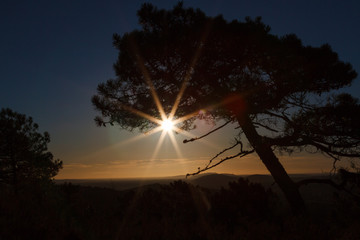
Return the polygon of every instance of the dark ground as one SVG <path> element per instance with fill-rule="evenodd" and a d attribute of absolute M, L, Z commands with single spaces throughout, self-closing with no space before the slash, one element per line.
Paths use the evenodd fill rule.
<path fill-rule="evenodd" d="M 68 182 L 57 181 L 57 184 L 47 184 L 24 186 L 16 195 L 11 187 L 1 186 L 0 213 L 0 239 L 94 239 L 360 239 L 360 203 L 353 200 L 347 193 L 336 191 L 332 187 L 322 184 L 313 184 L 300 188 L 309 210 L 303 216 L 295 217 L 290 214 L 288 207 L 276 185 L 270 176 L 262 175 L 255 175 L 242 178 L 232 175 L 211 174 L 197 177 L 186 181 L 170 179 L 125 180 L 87 180 Z M 297 180 L 308 176 L 296 175 Z"/>

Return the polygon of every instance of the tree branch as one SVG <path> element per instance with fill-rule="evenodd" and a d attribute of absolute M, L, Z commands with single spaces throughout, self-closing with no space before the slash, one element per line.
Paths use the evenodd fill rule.
<path fill-rule="evenodd" d="M 210 159 L 208 164 L 207 164 L 206 168 L 210 166 L 209 165 L 213 162 L 212 161 L 225 152 L 232 149 L 238 145 L 240 144 L 241 145 L 240 152 L 242 152 L 243 145 L 241 141 L 236 140 L 236 143 L 232 146 L 223 150 L 217 154 L 212 158 Z"/>
<path fill-rule="evenodd" d="M 344 144 L 345 145 L 341 146 L 338 144 L 334 146 L 333 144 L 325 142 L 326 141 L 313 140 L 313 139 L 302 136 L 303 137 L 295 136 L 282 136 L 284 137 L 272 138 L 266 137 L 266 140 L 271 146 L 288 147 L 312 146 L 313 146 L 322 152 L 334 159 L 339 159 L 339 157 L 360 157 L 360 153 L 342 152 L 341 149 L 335 150 L 337 149 L 332 149 L 332 147 L 338 148 L 342 147 L 346 147 L 348 145 Z M 300 140 L 297 139 L 302 139 Z"/>
<path fill-rule="evenodd" d="M 257 122 L 255 122 L 252 124 L 257 125 L 266 129 L 270 131 L 278 133 L 279 131 L 270 127 L 269 127 Z"/>
<path fill-rule="evenodd" d="M 242 151 L 234 155 L 226 157 L 222 159 L 218 162 L 217 163 L 210 166 L 210 165 L 213 160 L 214 159 L 222 153 L 228 150 L 226 150 L 226 149 L 224 150 L 218 154 L 213 158 L 210 161 L 205 168 L 202 169 L 199 167 L 197 172 L 191 173 L 186 174 L 186 179 L 188 176 L 192 176 L 200 174 L 200 173 L 208 170 L 217 166 L 222 163 L 226 161 L 234 158 L 239 157 L 241 158 L 246 156 L 247 155 L 254 153 L 255 152 L 254 148 L 253 150 L 246 151 Z"/>
<path fill-rule="evenodd" d="M 281 115 L 271 112 L 267 110 L 263 111 L 263 113 L 274 117 L 280 118 L 284 120 L 285 120 L 285 121 L 290 123 L 291 121 L 287 116 L 283 114 L 284 115 Z"/>
<path fill-rule="evenodd" d="M 325 146 L 319 143 L 314 142 L 316 141 L 311 141 L 307 144 L 309 145 L 313 145 L 314 146 L 323 152 L 331 156 L 332 155 L 337 155 L 343 157 L 360 157 L 360 154 L 356 153 L 352 154 L 353 153 L 338 152 L 340 151 L 330 150 L 332 149 L 328 146 Z"/>
<path fill-rule="evenodd" d="M 228 121 L 222 125 L 215 129 L 207 133 L 206 134 L 199 137 L 192 138 L 188 140 L 188 139 L 183 140 L 183 143 L 186 143 L 198 140 L 205 137 L 218 130 L 222 128 L 231 122 L 233 121 L 231 120 Z"/>

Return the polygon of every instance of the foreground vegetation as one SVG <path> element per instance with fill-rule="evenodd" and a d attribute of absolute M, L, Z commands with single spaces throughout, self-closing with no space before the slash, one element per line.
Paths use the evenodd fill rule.
<path fill-rule="evenodd" d="M 241 178 L 237 181 L 229 183 L 229 187 L 216 190 L 204 189 L 182 181 L 175 181 L 168 185 L 156 185 L 124 191 L 118 191 L 111 189 L 79 186 L 68 183 L 57 185 L 48 182 L 24 187 L 17 193 L 5 186 L 1 186 L 0 213 L 0 239 L 360 239 L 360 222 L 358 217 L 360 213 L 360 204 L 340 192 L 334 192 L 325 211 L 310 211 L 305 215 L 295 217 L 290 214 L 286 205 L 282 205 L 277 195 L 259 184 L 251 183 L 246 179 Z"/>

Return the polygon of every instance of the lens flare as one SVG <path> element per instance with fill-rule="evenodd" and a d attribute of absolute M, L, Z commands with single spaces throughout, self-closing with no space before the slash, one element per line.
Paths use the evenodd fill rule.
<path fill-rule="evenodd" d="M 169 136 L 179 158 L 183 158 L 175 138 L 174 133 L 181 134 L 188 137 L 193 138 L 193 134 L 189 133 L 178 127 L 176 125 L 181 123 L 191 118 L 195 117 L 199 114 L 199 110 L 193 112 L 187 115 L 176 118 L 175 115 L 179 106 L 188 84 L 192 77 L 193 71 L 202 52 L 202 48 L 203 44 L 199 44 L 190 63 L 190 65 L 187 71 L 185 71 L 185 75 L 179 91 L 170 112 L 166 113 L 161 103 L 159 96 L 153 83 L 145 62 L 139 49 L 134 41 L 131 45 L 136 58 L 137 63 L 143 76 L 144 81 L 148 85 L 150 92 L 159 114 L 159 118 L 155 117 L 133 108 L 133 107 L 121 104 L 121 108 L 147 119 L 159 126 L 151 130 L 145 135 L 128 140 L 130 141 L 134 141 L 144 137 L 149 136 L 160 131 L 162 131 L 153 155 L 152 159 L 154 159 L 158 152 L 167 134 Z M 209 33 L 211 28 L 211 24 L 208 24 L 205 28 L 201 37 L 200 42 L 205 42 Z"/>
<path fill-rule="evenodd" d="M 164 131 L 168 132 L 172 130 L 173 130 L 174 126 L 174 123 L 169 119 L 164 119 L 166 120 L 162 121 L 161 126 Z"/>

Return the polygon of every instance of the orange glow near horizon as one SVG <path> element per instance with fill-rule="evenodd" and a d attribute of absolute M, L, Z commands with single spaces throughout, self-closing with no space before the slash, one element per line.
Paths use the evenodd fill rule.
<path fill-rule="evenodd" d="M 155 161 L 141 162 L 138 160 L 131 160 L 123 162 L 97 163 L 86 163 L 88 164 L 77 163 L 65 164 L 64 167 L 55 178 L 59 179 L 118 179 L 141 178 L 156 178 L 181 176 L 185 179 L 187 169 L 194 170 L 199 166 L 207 163 L 208 159 L 206 157 L 197 159 L 169 159 L 166 164 Z M 302 156 L 284 156 L 279 158 L 289 174 L 328 174 L 332 167 L 332 161 L 324 156 L 308 155 Z M 267 174 L 271 174 L 254 154 L 244 158 L 226 162 L 211 170 L 207 173 L 222 173 L 238 175 Z M 309 160 L 314 164 L 309 164 Z"/>

